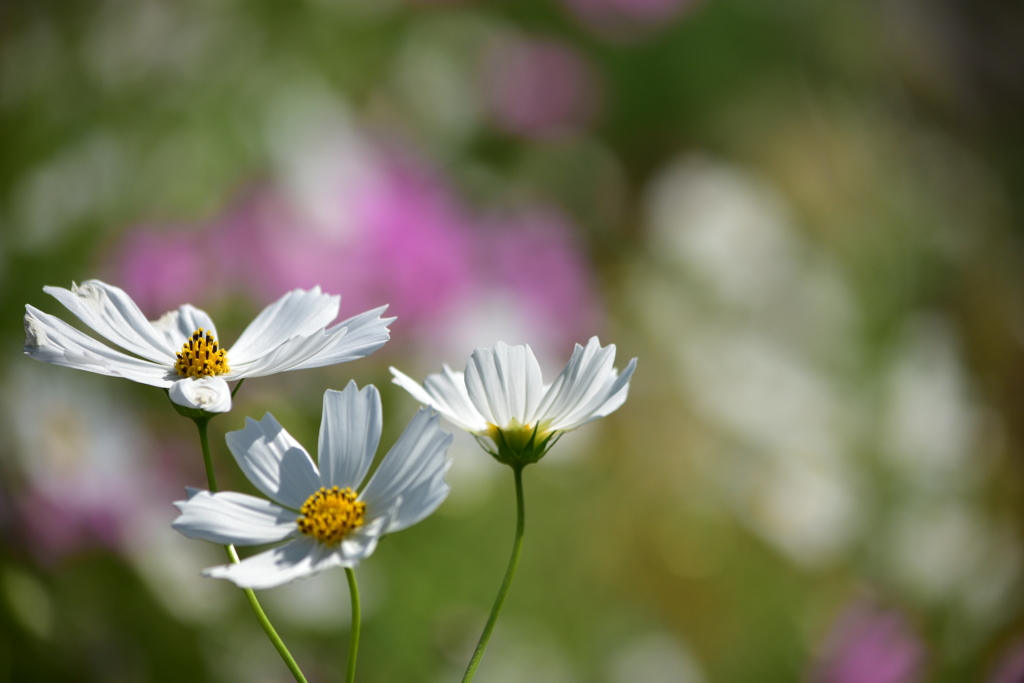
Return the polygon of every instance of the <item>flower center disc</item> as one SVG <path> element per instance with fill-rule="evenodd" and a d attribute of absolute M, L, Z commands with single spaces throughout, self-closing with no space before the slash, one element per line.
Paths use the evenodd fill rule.
<path fill-rule="evenodd" d="M 305 501 L 300 511 L 303 516 L 296 521 L 300 532 L 326 544 L 334 544 L 342 540 L 349 532 L 363 524 L 366 505 L 356 500 L 356 495 L 351 488 L 340 489 L 336 486 L 329 490 L 322 487 Z"/>
<path fill-rule="evenodd" d="M 216 340 L 209 332 L 204 332 L 204 328 L 199 328 L 188 340 L 177 355 L 177 360 L 174 367 L 179 376 L 197 378 L 213 376 L 227 373 L 229 369 L 225 350 L 219 346 Z"/>

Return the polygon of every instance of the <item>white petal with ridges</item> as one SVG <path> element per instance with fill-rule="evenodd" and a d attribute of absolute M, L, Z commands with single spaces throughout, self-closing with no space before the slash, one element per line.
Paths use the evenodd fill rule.
<path fill-rule="evenodd" d="M 428 408 L 421 408 L 388 453 L 383 459 L 359 498 L 367 505 L 367 516 L 373 518 L 392 508 L 408 492 L 413 490 L 422 483 L 443 475 L 447 469 L 449 457 L 447 451 L 453 439 L 453 435 L 441 429 L 438 414 Z M 415 510 L 407 514 L 399 507 L 394 516 L 402 518 L 416 517 Z"/>
<path fill-rule="evenodd" d="M 256 545 L 280 541 L 298 533 L 295 513 L 264 499 L 235 492 L 211 493 L 207 491 L 191 492 L 187 500 L 174 502 L 181 514 L 172 524 L 173 528 L 189 538 L 208 541 L 221 544 Z"/>
<path fill-rule="evenodd" d="M 44 291 L 58 300 L 86 325 L 103 337 L 130 352 L 154 362 L 172 362 L 177 349 L 169 345 L 165 337 L 154 328 L 131 298 L 123 290 L 97 280 L 90 280 L 78 285 L 73 285 L 71 290 L 57 287 L 43 287 Z"/>
<path fill-rule="evenodd" d="M 507 426 L 514 418 L 521 424 L 530 424 L 543 395 L 543 380 L 539 365 L 529 345 L 510 346 L 499 341 L 492 349 L 476 349 L 467 364 L 465 374 L 465 382 L 469 397 L 475 407 L 487 421 L 499 427 Z"/>
<path fill-rule="evenodd" d="M 297 365 L 292 369 L 302 369 L 320 367 L 358 359 L 367 356 L 384 345 L 390 339 L 388 326 L 397 318 L 380 318 L 388 306 L 383 306 L 350 318 L 326 330 L 330 343 L 313 355 Z"/>
<path fill-rule="evenodd" d="M 246 427 L 240 431 L 229 432 L 226 436 L 227 444 L 239 466 L 251 482 L 268 497 L 286 507 L 296 510 L 320 487 L 320 475 L 308 454 L 296 440 L 288 433 L 268 411 L 260 422 L 246 417 Z"/>
<path fill-rule="evenodd" d="M 187 304 L 180 306 L 177 310 L 166 313 L 157 320 L 152 322 L 154 329 L 162 335 L 168 346 L 178 352 L 192 334 L 201 328 L 217 339 L 217 330 L 210 316 L 200 309 Z"/>
<path fill-rule="evenodd" d="M 340 303 L 340 296 L 323 294 L 318 286 L 310 290 L 293 290 L 262 310 L 244 331 L 237 341 L 229 350 L 229 363 L 243 365 L 251 363 L 268 354 L 293 337 L 306 337 L 330 324 L 337 315 Z"/>
<path fill-rule="evenodd" d="M 444 364 L 442 373 L 429 375 L 424 381 L 423 386 L 394 367 L 390 368 L 394 383 L 405 389 L 418 401 L 435 409 L 456 426 L 474 433 L 483 433 L 488 429 L 487 421 L 474 406 L 468 395 L 463 373 L 454 371 Z"/>
<path fill-rule="evenodd" d="M 282 585 L 296 579 L 311 576 L 325 569 L 341 565 L 342 559 L 336 548 L 323 545 L 308 537 L 301 537 L 284 545 L 247 558 L 239 563 L 212 567 L 203 571 L 203 576 L 228 579 L 241 588 L 266 589 Z"/>
<path fill-rule="evenodd" d="M 232 405 L 231 391 L 226 381 L 219 377 L 204 377 L 199 379 L 187 378 L 182 378 L 172 384 L 168 391 L 169 398 L 176 404 L 188 408 L 202 410 L 209 413 L 219 413 L 230 412 Z"/>
<path fill-rule="evenodd" d="M 45 313 L 29 305 L 24 319 L 26 338 L 24 352 L 31 357 L 42 362 L 73 368 L 104 375 L 124 378 L 141 383 L 159 387 L 169 387 L 174 381 L 172 366 L 157 364 L 133 357 L 111 348 L 76 329 L 54 316 Z"/>
<path fill-rule="evenodd" d="M 322 418 L 319 436 L 318 455 L 321 483 L 326 489 L 335 486 L 356 490 L 370 468 L 379 443 L 382 427 L 382 412 L 379 391 L 371 384 L 360 391 L 354 381 L 350 381 L 344 391 L 329 390 L 324 394 Z"/>

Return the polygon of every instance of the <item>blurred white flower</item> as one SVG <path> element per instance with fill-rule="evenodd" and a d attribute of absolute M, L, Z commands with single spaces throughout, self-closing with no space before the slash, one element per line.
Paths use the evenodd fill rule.
<path fill-rule="evenodd" d="M 325 393 L 319 444 L 320 470 L 305 451 L 268 412 L 259 423 L 249 417 L 244 430 L 227 433 L 227 443 L 237 463 L 252 483 L 271 500 L 233 492 L 190 491 L 188 500 L 175 502 L 181 513 L 172 526 L 187 537 L 221 544 L 257 545 L 291 539 L 289 543 L 250 557 L 239 563 L 205 569 L 205 576 L 228 579 L 241 587 L 266 589 L 334 567 L 354 567 L 374 552 L 379 538 L 417 523 L 437 509 L 450 490 L 444 479 L 449 463 L 447 452 L 453 436 L 440 429 L 437 414 L 421 408 L 359 494 L 355 492 L 371 466 L 380 438 L 383 418 L 378 391 L 371 385 L 360 391 L 353 381 L 341 392 L 329 390 Z"/>
<path fill-rule="evenodd" d="M 539 460 L 563 432 L 572 430 L 617 410 L 627 398 L 630 379 L 636 367 L 636 358 L 632 359 L 621 375 L 614 369 L 615 345 L 601 347 L 597 337 L 592 337 L 585 348 L 577 344 L 569 362 L 551 385 L 544 385 L 539 363 L 528 345 L 510 346 L 500 341 L 491 349 L 476 349 L 467 363 L 465 373 L 453 371 L 445 365 L 442 374 L 429 375 L 422 386 L 392 366 L 393 381 L 422 403 L 433 407 L 455 425 L 477 436 L 482 446 L 501 462 L 526 464 Z"/>
<path fill-rule="evenodd" d="M 379 318 L 387 306 L 368 311 L 328 328 L 337 315 L 341 297 L 321 293 L 319 288 L 291 291 L 266 308 L 249 325 L 229 351 L 219 345 L 213 320 L 203 311 L 187 304 L 153 322 L 147 320 L 133 300 L 122 290 L 94 279 L 68 289 L 43 287 L 90 328 L 109 341 L 137 355 L 132 357 L 93 339 L 59 319 L 27 304 L 25 320 L 26 339 L 24 352 L 39 361 L 122 378 L 167 389 L 172 401 L 181 406 L 213 412 L 230 411 L 231 399 L 227 381 L 268 375 L 290 370 L 320 367 L 362 358 L 382 346 L 389 338 L 387 325 L 395 318 Z"/>

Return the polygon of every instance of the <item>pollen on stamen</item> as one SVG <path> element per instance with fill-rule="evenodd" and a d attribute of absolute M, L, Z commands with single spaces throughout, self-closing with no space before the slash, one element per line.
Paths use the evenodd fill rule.
<path fill-rule="evenodd" d="M 321 488 L 306 500 L 300 510 L 302 516 L 297 521 L 298 528 L 303 534 L 311 536 L 322 543 L 330 545 L 340 542 L 349 532 L 363 524 L 366 504 L 356 500 L 356 495 L 351 488 L 340 489 L 335 486 L 330 489 Z"/>
<path fill-rule="evenodd" d="M 226 352 L 209 332 L 205 332 L 203 328 L 199 328 L 186 342 L 177 356 L 174 368 L 178 375 L 185 377 L 200 378 L 224 374 L 229 371 Z"/>

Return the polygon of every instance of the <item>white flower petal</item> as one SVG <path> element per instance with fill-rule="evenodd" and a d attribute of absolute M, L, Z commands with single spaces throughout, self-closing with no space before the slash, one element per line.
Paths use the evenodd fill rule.
<path fill-rule="evenodd" d="M 560 422 L 586 404 L 605 387 L 609 377 L 615 374 L 614 368 L 615 348 L 614 344 L 601 348 L 597 337 L 592 337 L 584 348 L 577 344 L 567 364 L 545 394 L 538 411 L 538 415 L 542 420 Z"/>
<path fill-rule="evenodd" d="M 450 491 L 450 487 L 445 480 L 445 476 L 450 467 L 452 462 L 451 458 L 447 458 L 442 466 L 423 473 L 419 479 L 419 483 L 407 489 L 401 496 L 390 522 L 385 529 L 385 533 L 391 533 L 404 529 L 417 523 L 433 513 L 447 497 Z"/>
<path fill-rule="evenodd" d="M 178 349 L 169 345 L 165 337 L 154 329 L 138 307 L 123 290 L 97 280 L 89 280 L 79 285 L 73 285 L 72 290 L 56 287 L 43 287 L 44 291 L 58 300 L 86 325 L 105 338 L 132 353 L 155 362 L 173 364 L 174 356 Z"/>
<path fill-rule="evenodd" d="M 342 559 L 336 548 L 323 545 L 308 537 L 301 537 L 289 543 L 253 556 L 238 563 L 208 568 L 203 571 L 203 576 L 228 579 L 241 588 L 266 589 L 282 585 L 296 579 L 311 576 L 328 568 L 341 565 Z"/>
<path fill-rule="evenodd" d="M 538 405 L 543 397 L 543 380 L 539 365 L 529 345 L 511 346 L 499 341 L 495 346 L 489 349 L 476 349 L 467 364 L 465 374 L 465 383 L 470 398 L 476 408 L 488 421 L 499 427 L 505 427 L 514 419 L 524 425 L 532 422 Z"/>
<path fill-rule="evenodd" d="M 187 537 L 222 544 L 255 545 L 281 541 L 297 533 L 296 514 L 264 499 L 236 492 L 211 493 L 207 491 L 190 491 L 188 499 L 174 503 L 181 513 L 171 526 Z"/>
<path fill-rule="evenodd" d="M 215 338 L 218 337 L 214 323 L 208 314 L 203 311 L 188 304 L 180 306 L 177 310 L 166 313 L 157 320 L 152 322 L 154 329 L 162 335 L 168 346 L 178 352 L 192 334 L 201 328 Z"/>
<path fill-rule="evenodd" d="M 245 365 L 253 362 L 274 350 L 293 337 L 306 337 L 330 324 L 337 315 L 340 303 L 340 296 L 323 294 L 318 286 L 306 291 L 297 289 L 290 292 L 265 308 L 249 325 L 228 352 L 229 364 Z"/>
<path fill-rule="evenodd" d="M 630 362 L 625 371 L 619 375 L 613 374 L 607 378 L 600 390 L 586 403 L 580 406 L 573 412 L 551 423 L 548 428 L 558 430 L 569 430 L 574 429 L 588 422 L 604 417 L 618 409 L 625 401 L 628 396 L 629 382 L 636 367 L 637 358 L 633 358 Z"/>
<path fill-rule="evenodd" d="M 250 481 L 268 497 L 286 507 L 296 510 L 320 487 L 320 477 L 309 455 L 295 439 L 289 435 L 268 411 L 260 422 L 246 417 L 246 427 L 240 431 L 229 432 L 226 436 L 227 444 L 239 466 Z"/>
<path fill-rule="evenodd" d="M 318 450 L 321 483 L 326 489 L 335 486 L 356 490 L 370 468 L 379 443 L 382 427 L 382 411 L 379 391 L 371 384 L 360 391 L 354 381 L 350 381 L 345 390 L 341 392 L 329 390 L 324 395 Z"/>
<path fill-rule="evenodd" d="M 222 413 L 230 411 L 232 406 L 231 391 L 226 381 L 219 377 L 204 377 L 199 379 L 189 378 L 182 378 L 172 384 L 168 391 L 169 397 L 175 404 L 188 408 L 197 409 L 212 413 Z"/>
<path fill-rule="evenodd" d="M 264 376 L 296 369 L 306 360 L 328 347 L 333 341 L 324 329 L 319 329 L 308 335 L 301 335 L 290 338 L 260 357 L 246 363 L 237 363 L 229 350 L 228 361 L 231 370 L 224 378 L 237 379 Z"/>
<path fill-rule="evenodd" d="M 399 499 L 422 483 L 443 475 L 448 466 L 448 449 L 453 439 L 453 435 L 441 429 L 438 414 L 427 408 L 421 408 L 380 464 L 358 499 L 367 504 L 366 516 L 374 518 L 393 507 Z M 395 515 L 405 518 L 404 514 L 399 510 Z"/>
<path fill-rule="evenodd" d="M 52 315 L 47 314 L 29 305 L 24 320 L 26 336 L 24 352 L 31 357 L 43 362 L 87 371 L 108 376 L 121 377 L 152 386 L 167 387 L 174 382 L 173 376 L 169 376 L 170 366 L 157 364 L 133 357 L 111 348 L 92 338 Z"/>
<path fill-rule="evenodd" d="M 358 359 L 367 356 L 384 345 L 390 339 L 388 327 L 396 318 L 380 318 L 388 306 L 384 306 L 350 318 L 327 330 L 327 334 L 331 339 L 331 343 L 292 369 L 305 369 L 326 366 Z"/>
<path fill-rule="evenodd" d="M 390 515 L 384 515 L 372 521 L 359 527 L 347 535 L 341 542 L 338 549 L 341 559 L 340 566 L 354 567 L 373 553 L 379 540 L 386 532 L 391 518 Z"/>
<path fill-rule="evenodd" d="M 417 382 L 394 367 L 390 368 L 394 383 L 407 390 L 416 400 L 437 410 L 448 420 L 457 426 L 471 432 L 485 432 L 487 428 L 487 420 L 480 414 L 471 401 L 467 392 L 463 373 L 450 370 L 449 366 L 443 365 L 443 373 L 429 375 L 421 387 Z"/>

